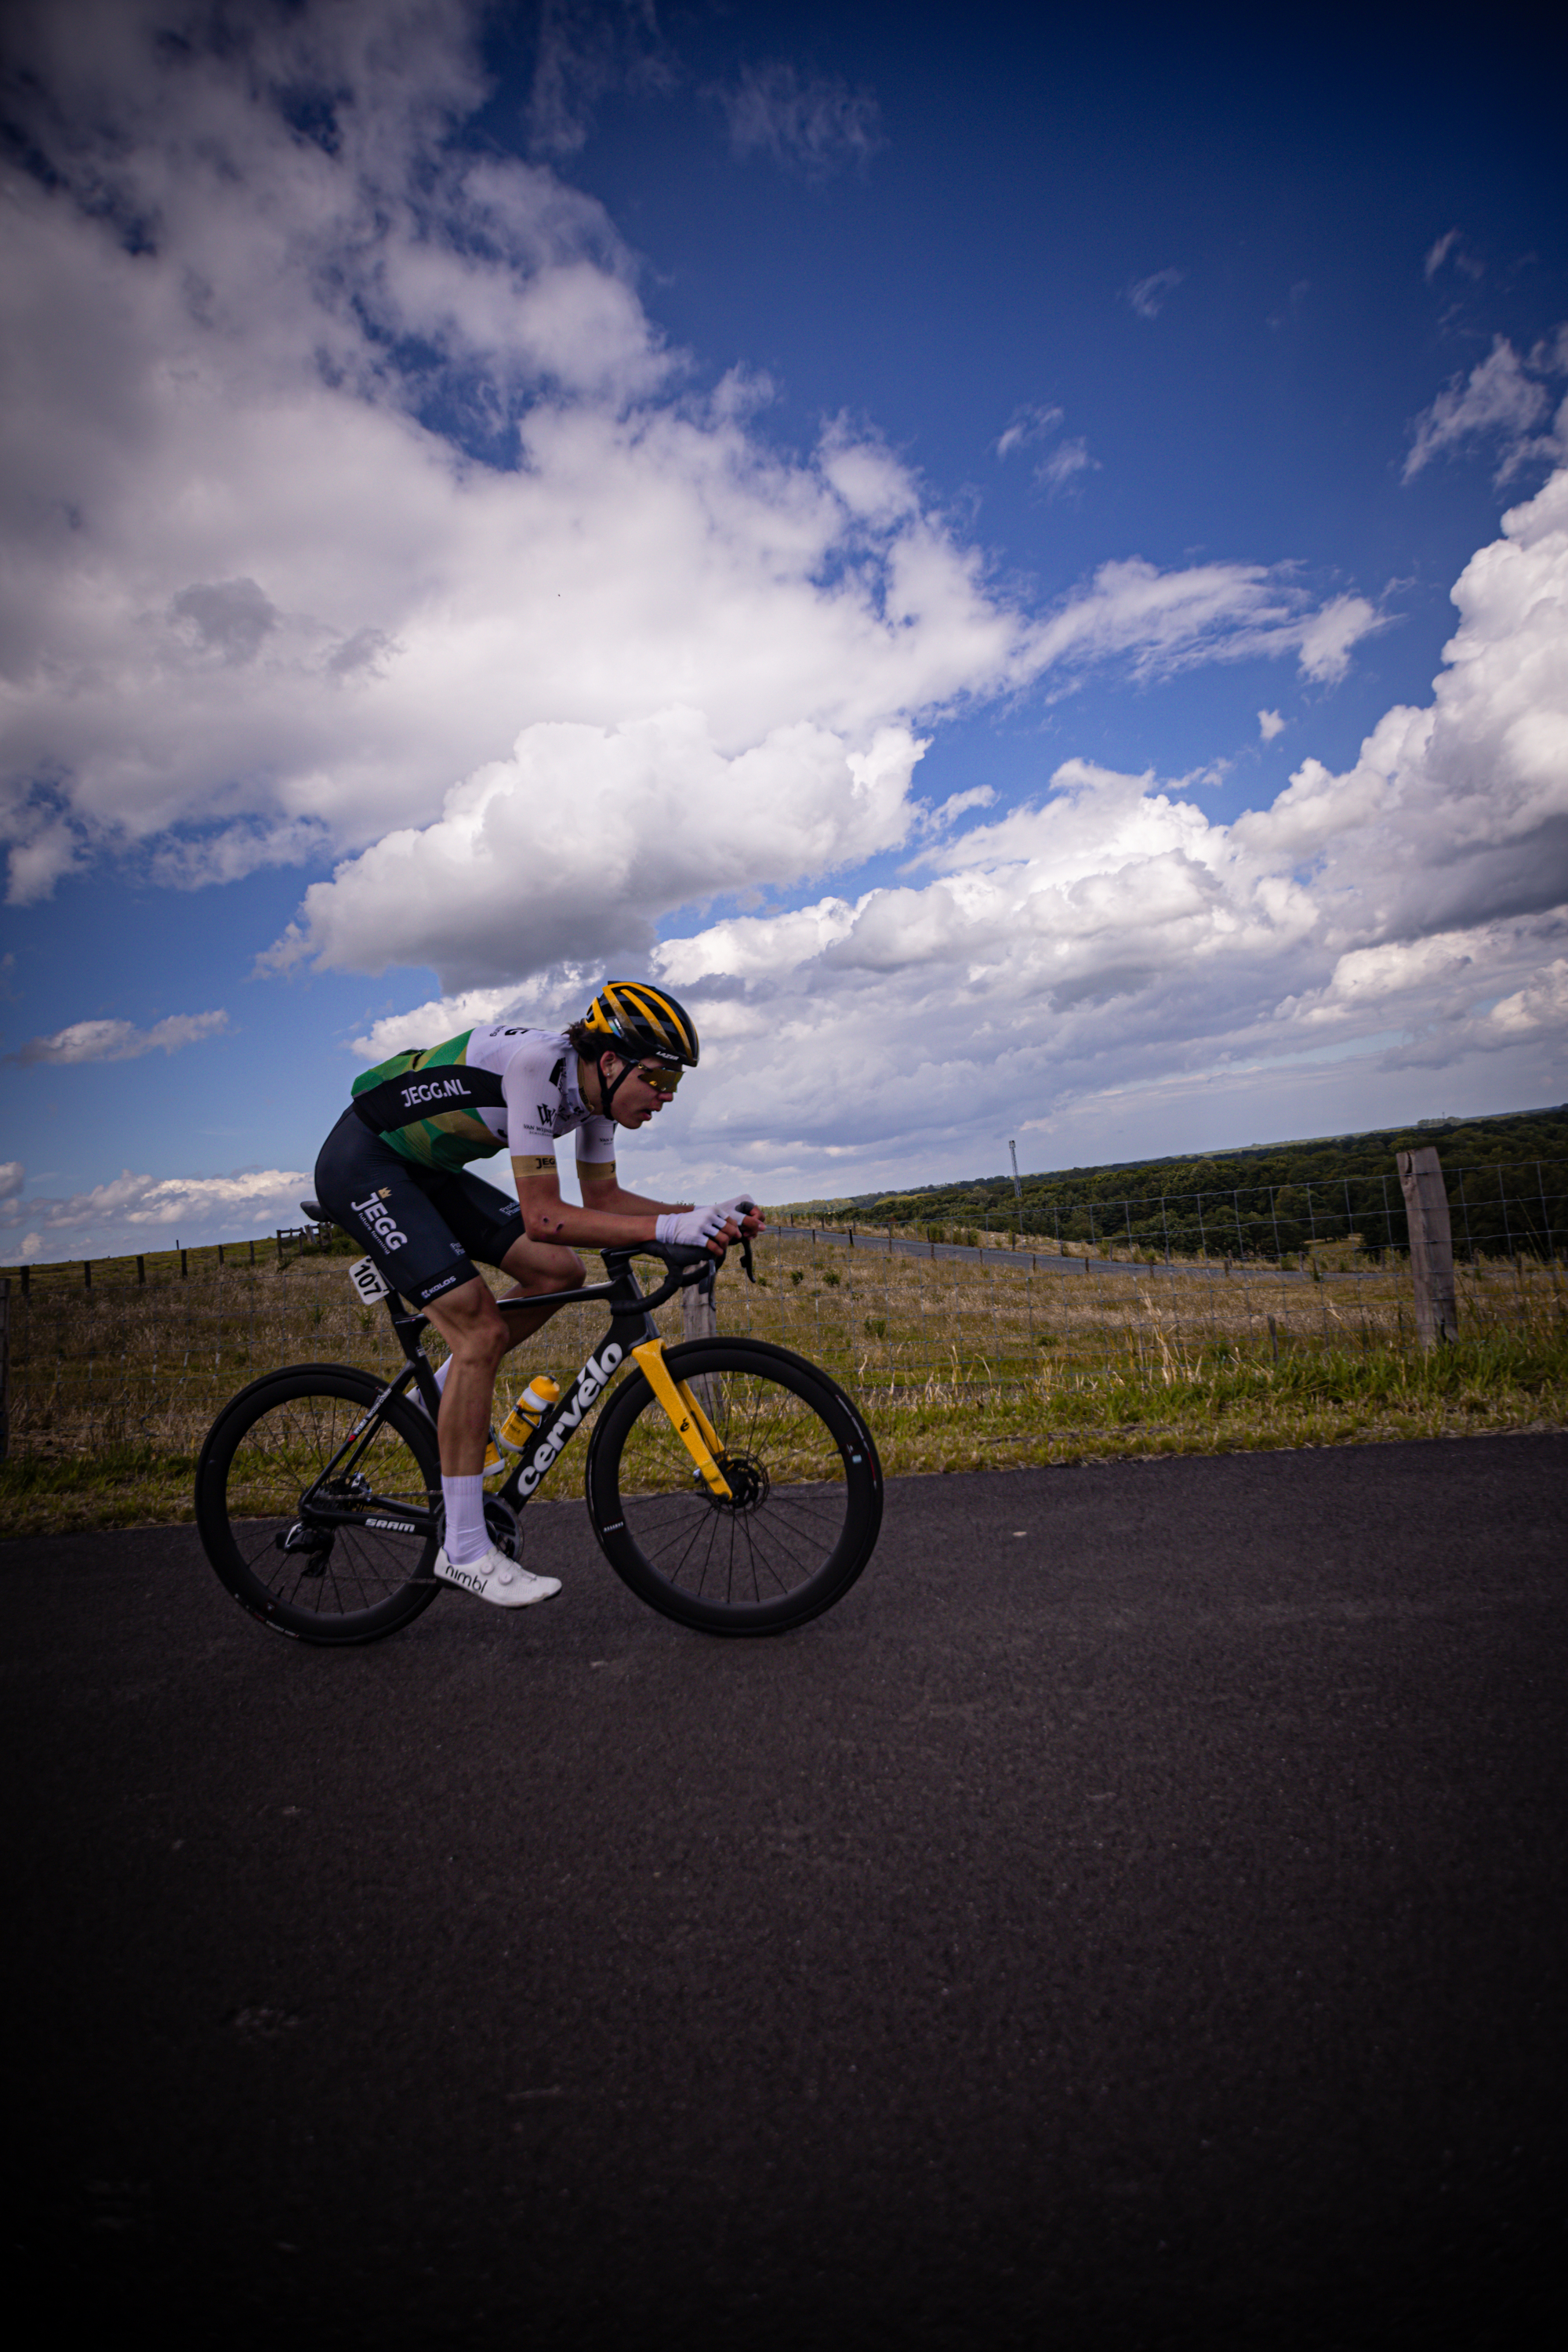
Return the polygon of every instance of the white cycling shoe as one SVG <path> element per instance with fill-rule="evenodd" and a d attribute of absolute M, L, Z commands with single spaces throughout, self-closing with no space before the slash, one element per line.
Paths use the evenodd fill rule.
<path fill-rule="evenodd" d="M 561 1591 L 560 1580 L 534 1575 L 493 1547 L 477 1559 L 460 1564 L 451 1562 L 444 1547 L 438 1552 L 433 1570 L 437 1578 L 450 1582 L 491 1603 L 505 1608 L 523 1607 L 550 1598 Z"/>

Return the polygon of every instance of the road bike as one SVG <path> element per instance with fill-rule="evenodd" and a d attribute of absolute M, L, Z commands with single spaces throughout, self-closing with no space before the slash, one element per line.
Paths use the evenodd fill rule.
<path fill-rule="evenodd" d="M 717 1267 L 708 1251 L 649 1244 L 603 1252 L 606 1280 L 555 1296 L 557 1306 L 597 1302 L 608 1308 L 609 1330 L 541 1417 L 484 1512 L 491 1540 L 512 1559 L 521 1556 L 521 1513 L 593 1407 L 598 1405 L 584 1467 L 586 1506 L 597 1541 L 616 1573 L 644 1602 L 683 1625 L 716 1634 L 763 1635 L 798 1628 L 837 1601 L 859 1576 L 878 1541 L 884 1485 L 875 1443 L 856 1406 L 826 1372 L 787 1349 L 750 1339 L 714 1337 L 666 1345 L 652 1311 L 685 1288 L 710 1288 Z M 434 1370 L 420 1342 L 428 1319 L 393 1292 L 367 1256 L 348 1270 L 365 1302 L 384 1301 L 405 1362 L 387 1381 L 352 1365 L 310 1363 L 272 1372 L 251 1383 L 219 1413 L 199 1454 L 195 1488 L 196 1522 L 208 1559 L 231 1594 L 268 1628 L 310 1643 L 347 1645 L 378 1639 L 408 1625 L 447 1586 L 433 1575 L 443 1523 Z M 645 1294 L 631 1262 L 640 1255 L 662 1260 L 665 1280 Z M 755 1279 L 748 1241 L 740 1244 L 746 1276 Z M 304 1202 L 312 1223 L 327 1222 L 314 1202 Z M 502 1312 L 538 1302 L 499 1299 Z"/>

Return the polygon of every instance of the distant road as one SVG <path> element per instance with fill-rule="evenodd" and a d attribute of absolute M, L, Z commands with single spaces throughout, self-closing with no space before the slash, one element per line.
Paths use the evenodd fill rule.
<path fill-rule="evenodd" d="M 769 1224 L 764 1238 L 858 1249 L 879 1255 L 899 1255 L 926 1258 L 987 1262 L 1016 1270 L 1025 1266 L 1036 1273 L 1070 1276 L 1104 1274 L 1145 1279 L 1168 1275 L 1186 1277 L 1204 1273 L 1222 1276 L 1226 1270 L 1224 1258 L 1214 1258 L 1205 1265 L 1151 1265 L 1093 1255 L 1068 1256 L 1046 1251 L 935 1243 L 864 1227 L 848 1232 L 829 1226 Z M 1238 1258 L 1235 1263 L 1237 1276 L 1246 1271 L 1266 1273 L 1269 1281 L 1299 1282 L 1314 1277 L 1273 1267 L 1253 1267 Z M 1363 1273 L 1325 1275 L 1325 1279 L 1387 1278 L 1384 1269 L 1370 1269 Z"/>
<path fill-rule="evenodd" d="M 651 1616 L 613 1579 L 572 1501 L 531 1510 L 529 1559 L 565 1580 L 560 1599 L 510 1618 L 454 1593 L 389 1643 L 333 1654 L 265 1634 L 220 1590 L 188 1528 L 0 1545 L 10 1778 L 4 1815 L 13 2280 L 43 2283 L 55 2335 L 156 2319 L 160 2339 L 256 2346 L 811 2352 L 1354 2352 L 1545 2344 L 1561 2294 L 1568 1901 L 1568 1437 L 1542 1435 L 894 1481 L 879 1553 L 841 1607 L 792 1638 L 708 1641 Z"/>

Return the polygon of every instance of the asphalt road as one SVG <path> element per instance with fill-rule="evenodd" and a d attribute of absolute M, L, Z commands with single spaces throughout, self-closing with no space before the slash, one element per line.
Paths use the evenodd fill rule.
<path fill-rule="evenodd" d="M 269 1637 L 221 1591 L 187 1530 L 1 1546 L 10 1766 L 5 1822 L 10 2303 L 48 2305 L 50 2335 L 145 2322 L 229 2345 L 940 2347 L 1518 2347 L 1549 2339 L 1563 2295 L 1568 1437 L 1538 1437 L 956 1476 L 895 1484 L 877 1559 L 839 1609 L 793 1638 L 725 1644 L 666 1625 L 614 1581 L 574 1504 L 537 1507 L 530 1558 L 566 1578 L 560 1600 L 510 1619 L 453 1593 L 391 1642 L 337 1654 Z"/>

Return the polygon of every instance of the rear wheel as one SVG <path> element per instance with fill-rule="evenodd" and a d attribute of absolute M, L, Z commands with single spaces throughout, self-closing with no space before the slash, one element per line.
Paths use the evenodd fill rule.
<path fill-rule="evenodd" d="M 637 1371 L 611 1394 L 599 1418 L 586 1466 L 587 1503 L 601 1549 L 627 1586 L 660 1612 L 688 1626 L 719 1633 L 760 1634 L 791 1630 L 834 1604 L 856 1580 L 875 1546 L 881 1515 L 882 1476 L 874 1444 L 853 1404 L 826 1375 L 789 1351 L 760 1342 L 718 1339 L 668 1349 L 665 1358 L 673 1378 L 689 1382 L 722 1442 L 731 1498 L 713 1497 L 643 1374 Z"/>
<path fill-rule="evenodd" d="M 366 1444 L 349 1444 L 384 1384 L 354 1368 L 316 1364 L 269 1375 L 239 1394 L 219 1417 L 203 1447 L 196 1476 L 196 1518 L 205 1549 L 222 1582 L 250 1612 L 273 1630 L 316 1643 L 341 1644 L 373 1641 L 406 1624 L 434 1600 L 441 1492 L 437 1437 L 426 1416 L 401 1398 L 389 1404 Z M 324 1487 L 318 1484 L 347 1446 L 348 1451 Z"/>

